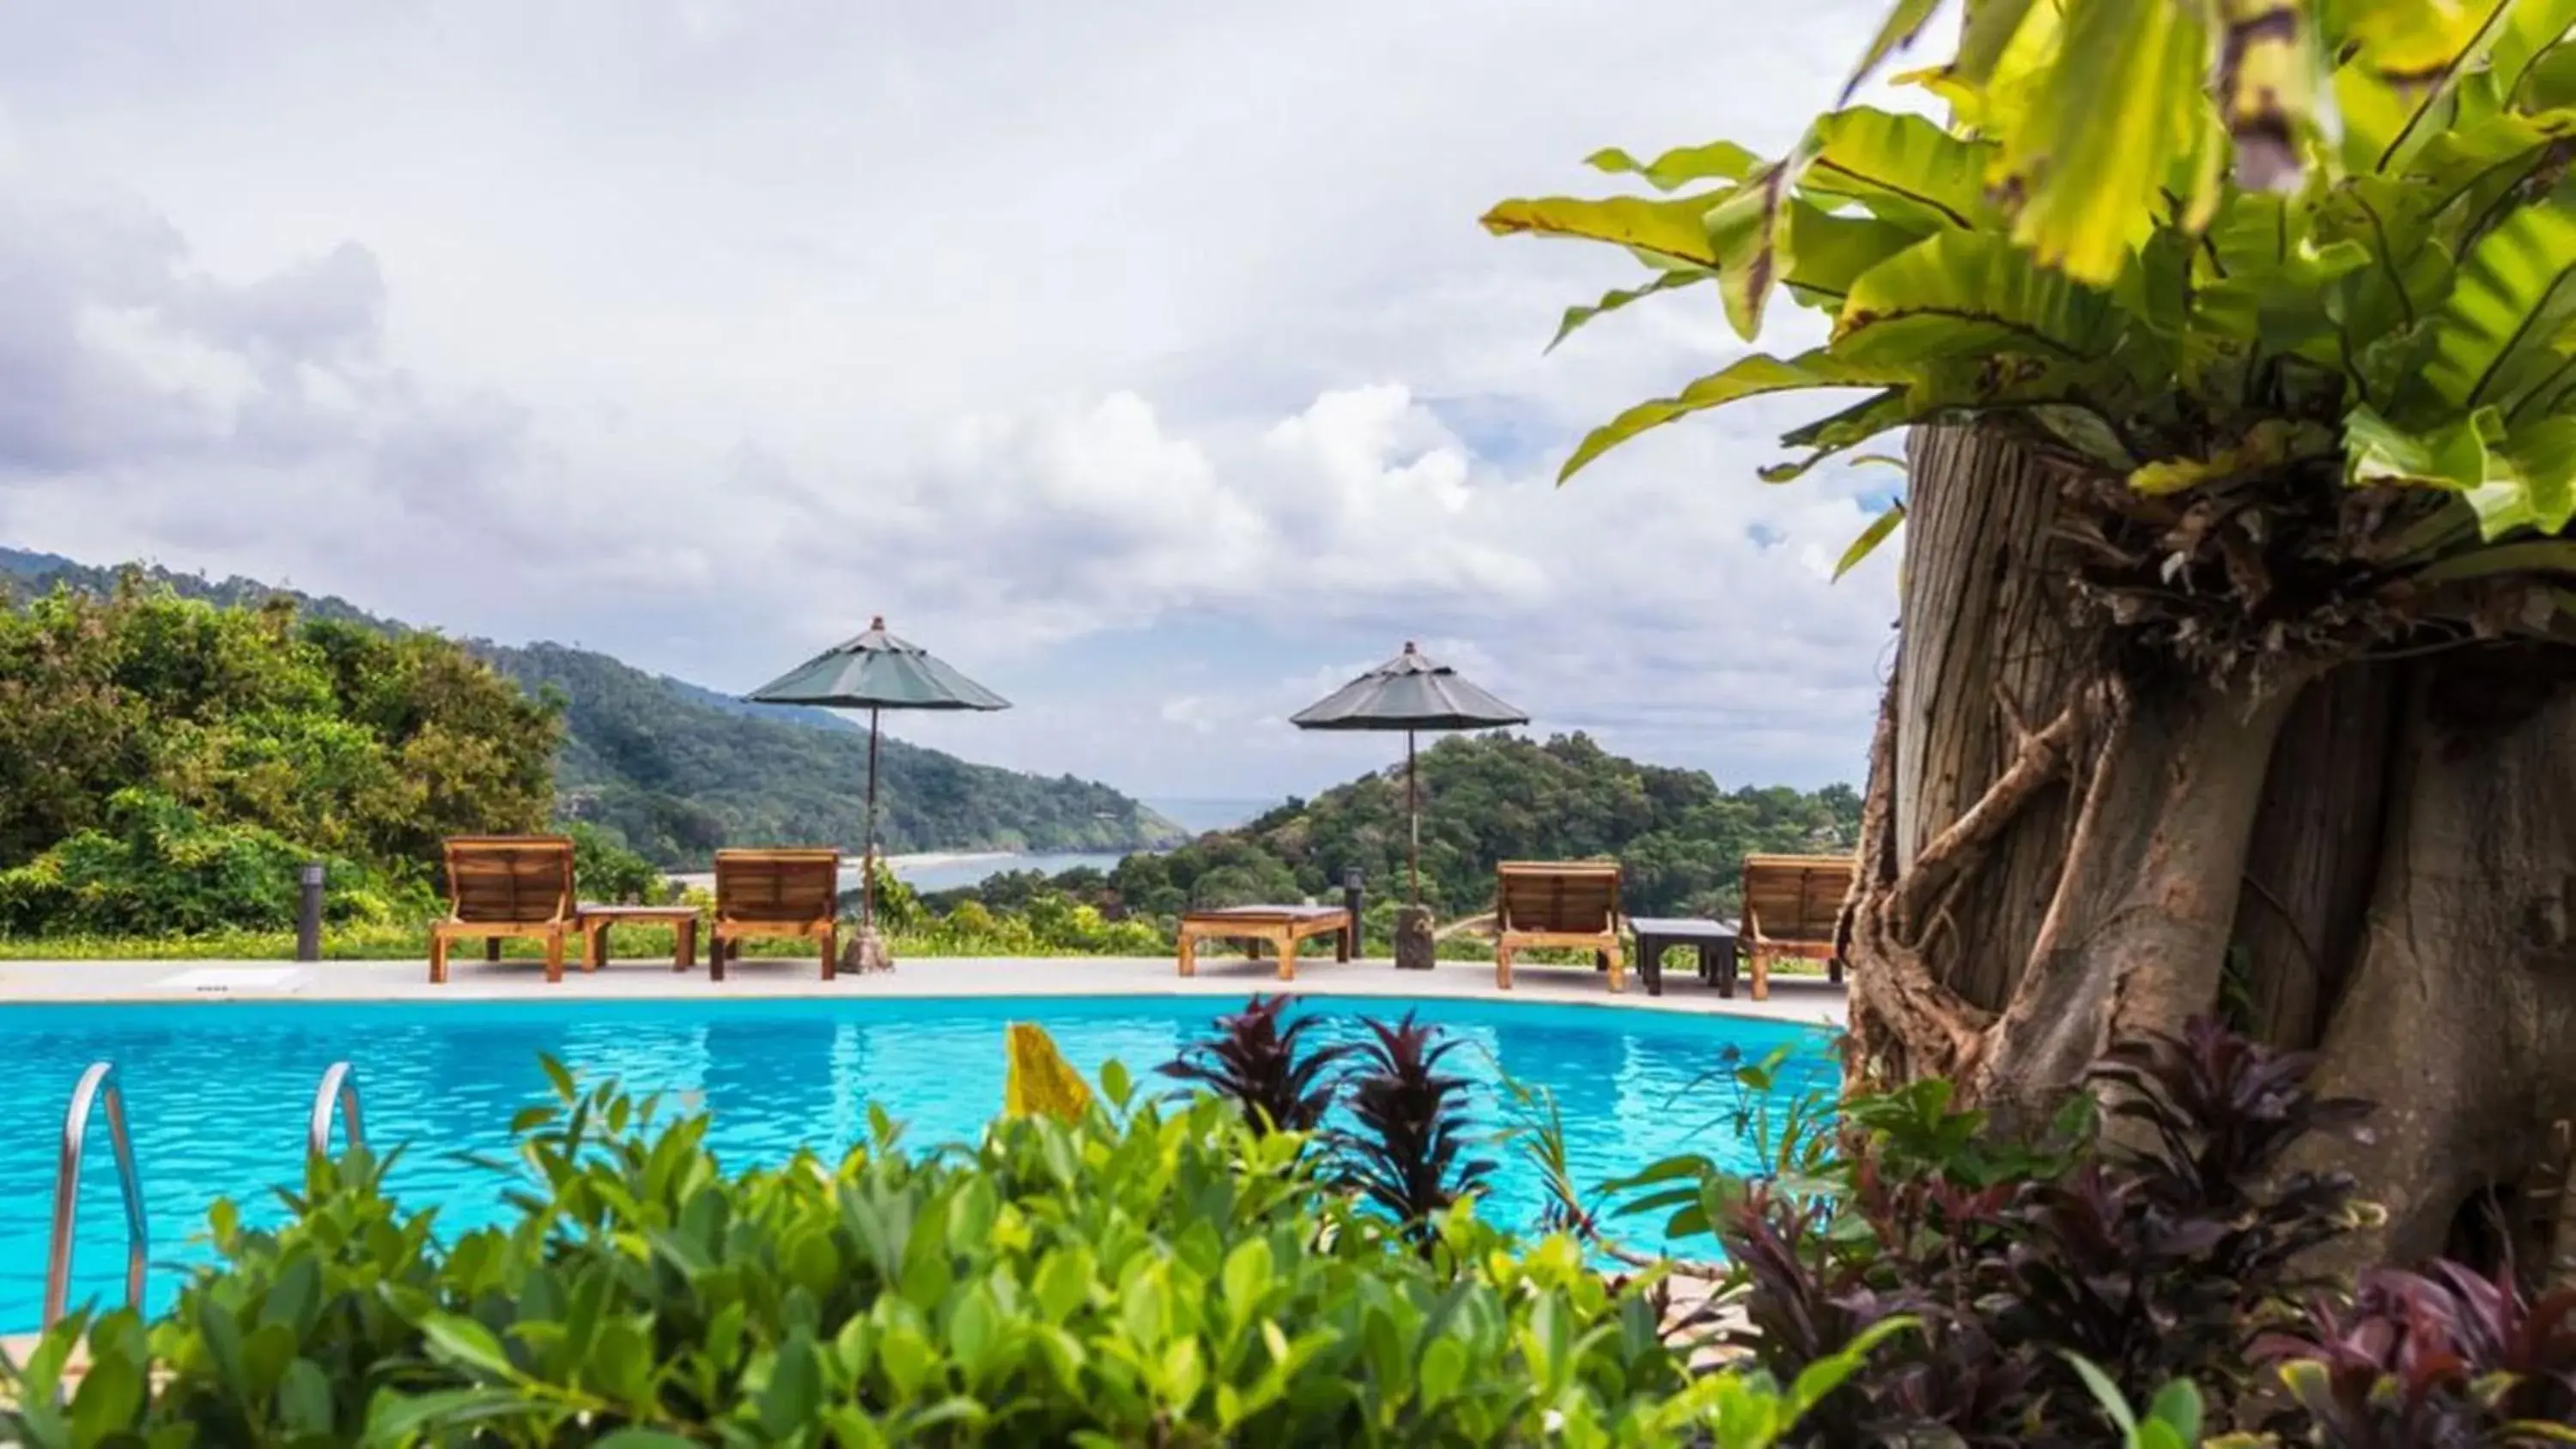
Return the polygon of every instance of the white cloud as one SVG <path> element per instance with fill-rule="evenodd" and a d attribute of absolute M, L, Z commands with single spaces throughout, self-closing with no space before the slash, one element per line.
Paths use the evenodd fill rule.
<path fill-rule="evenodd" d="M 1299 738 L 1277 718 L 1415 636 L 1553 726 L 1744 780 L 1856 776 L 1891 608 L 1888 559 L 1826 587 L 1875 477 L 1753 482 L 1798 406 L 1756 407 L 1649 436 L 1559 490 L 1552 468 L 1584 426 L 1721 363 L 1737 346 L 1710 305 L 1631 308 L 1542 358 L 1557 312 L 1627 275 L 1586 249 L 1483 238 L 1473 218 L 1497 196 L 1601 185 L 1571 161 L 1605 142 L 1641 149 L 1727 134 L 1776 148 L 1832 91 L 1876 14 L 1840 0 L 1788 27 L 1747 6 L 1320 3 L 1279 12 L 1149 1 L 1104 11 L 1008 4 L 943 10 L 672 1 L 647 5 L 319 11 L 270 2 L 115 23 L 64 10 L 0 15 L 0 543 L 281 578 L 465 633 L 570 639 L 717 686 L 747 686 L 877 611 L 996 676 L 1022 710 L 916 732 L 975 755 L 1168 793 L 1243 794 L 1325 779 L 1384 744 Z"/>

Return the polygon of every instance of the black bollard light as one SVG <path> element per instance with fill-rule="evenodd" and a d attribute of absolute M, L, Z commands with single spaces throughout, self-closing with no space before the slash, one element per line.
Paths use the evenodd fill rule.
<path fill-rule="evenodd" d="M 317 962 L 320 958 L 321 929 L 326 866 L 321 862 L 308 862 L 300 868 L 301 897 L 299 915 L 296 959 L 300 962 Z"/>
<path fill-rule="evenodd" d="M 1348 921 L 1348 927 L 1338 959 L 1347 962 L 1359 953 L 1361 940 L 1364 874 L 1359 866 L 1346 867 L 1342 875 L 1342 882 Z"/>

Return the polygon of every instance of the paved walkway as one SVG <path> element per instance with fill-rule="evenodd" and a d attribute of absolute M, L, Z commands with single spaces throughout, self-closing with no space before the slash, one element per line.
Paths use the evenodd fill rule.
<path fill-rule="evenodd" d="M 704 968 L 675 974 L 667 960 L 620 960 L 595 973 L 569 967 L 562 983 L 549 986 L 536 962 L 487 963 L 459 956 L 444 987 L 428 984 L 425 961 L 319 963 L 122 961 L 0 962 L 0 1001 L 309 1000 L 495 1000 L 747 997 L 884 997 L 1106 995 L 1243 997 L 1258 990 L 1383 997 L 1486 998 L 1688 1013 L 1723 1013 L 1837 1025 L 1843 1021 L 1843 989 L 1817 977 L 1774 977 L 1770 1001 L 1753 1002 L 1746 987 L 1727 1000 L 1688 971 L 1666 972 L 1663 996 L 1649 997 L 1632 973 L 1624 992 L 1612 996 L 1602 975 L 1587 968 L 1516 965 L 1514 989 L 1499 992 L 1489 963 L 1446 960 L 1428 972 L 1397 971 L 1386 959 L 1337 964 L 1326 957 L 1302 960 L 1294 984 L 1277 981 L 1275 963 L 1203 958 L 1195 978 L 1180 978 L 1171 958 L 908 958 L 891 973 L 846 974 L 824 983 L 813 960 L 754 958 L 731 963 L 724 983 L 710 982 Z"/>

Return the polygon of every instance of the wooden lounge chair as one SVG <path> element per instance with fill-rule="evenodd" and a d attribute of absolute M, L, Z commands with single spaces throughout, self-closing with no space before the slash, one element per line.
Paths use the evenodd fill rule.
<path fill-rule="evenodd" d="M 1768 999 L 1769 961 L 1782 956 L 1828 961 L 1831 981 L 1841 982 L 1844 968 L 1837 941 L 1840 914 L 1857 870 L 1852 856 L 1748 855 L 1743 862 L 1743 912 L 1741 936 L 1751 975 L 1753 1000 Z"/>
<path fill-rule="evenodd" d="M 1619 866 L 1614 862 L 1551 863 L 1506 861 L 1498 866 L 1496 971 L 1498 988 L 1510 989 L 1515 952 L 1532 946 L 1586 949 L 1596 952 L 1607 967 L 1612 992 L 1624 990 Z"/>
<path fill-rule="evenodd" d="M 431 926 L 429 978 L 434 985 L 446 982 L 451 941 L 482 938 L 487 944 L 487 959 L 497 960 L 504 938 L 531 938 L 544 942 L 547 981 L 561 981 L 568 937 L 578 928 L 574 892 L 574 845 L 562 836 L 470 836 L 446 839 L 444 853 L 449 895 L 449 917 Z"/>
<path fill-rule="evenodd" d="M 722 981 L 727 961 L 739 958 L 741 941 L 754 938 L 793 938 L 818 940 L 822 980 L 836 979 L 840 854 L 836 848 L 719 850 L 714 857 L 715 902 L 710 954 L 711 979 Z"/>

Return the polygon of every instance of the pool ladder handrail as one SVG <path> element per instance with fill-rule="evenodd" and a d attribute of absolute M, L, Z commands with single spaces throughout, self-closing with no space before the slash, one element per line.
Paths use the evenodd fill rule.
<path fill-rule="evenodd" d="M 48 1331 L 63 1317 L 67 1300 L 77 1212 L 79 1177 L 89 1120 L 94 1106 L 103 1095 L 128 1228 L 127 1304 L 139 1310 L 143 1302 L 148 1259 L 148 1227 L 123 1101 L 112 1061 L 101 1060 L 88 1067 L 75 1087 L 65 1116 L 52 1217 L 52 1232 L 41 1324 Z"/>
<path fill-rule="evenodd" d="M 314 1097 L 309 1120 L 308 1158 L 327 1160 L 330 1156 L 330 1135 L 335 1108 L 345 1119 L 348 1144 L 352 1149 L 364 1150 L 366 1145 L 359 1087 L 352 1063 L 345 1060 L 332 1063 L 323 1074 Z"/>

